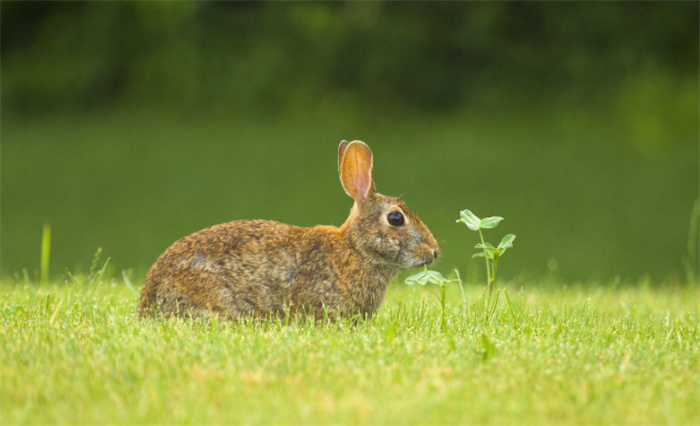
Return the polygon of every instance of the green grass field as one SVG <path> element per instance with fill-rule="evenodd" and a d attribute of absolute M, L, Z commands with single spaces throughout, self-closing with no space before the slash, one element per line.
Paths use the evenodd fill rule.
<path fill-rule="evenodd" d="M 510 303 L 502 296 L 492 317 L 483 313 L 481 285 L 466 285 L 466 305 L 457 286 L 448 290 L 447 329 L 441 329 L 439 303 L 427 288 L 394 284 L 375 319 L 352 326 L 340 323 L 317 326 L 298 319 L 286 325 L 175 320 L 140 320 L 134 315 L 139 289 L 127 280 L 106 280 L 97 275 L 69 277 L 68 283 L 34 284 L 27 280 L 6 280 L 0 284 L 1 335 L 0 344 L 0 424 L 100 424 L 104 423 L 337 424 L 697 424 L 700 419 L 700 350 L 698 286 L 667 283 L 568 285 L 554 278 L 507 286 Z"/>

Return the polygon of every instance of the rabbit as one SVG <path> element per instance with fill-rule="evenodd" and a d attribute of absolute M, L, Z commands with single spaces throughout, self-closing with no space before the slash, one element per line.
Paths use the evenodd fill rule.
<path fill-rule="evenodd" d="M 425 224 L 401 200 L 376 192 L 373 176 L 373 157 L 370 148 L 362 141 L 350 142 L 343 140 L 338 147 L 338 164 L 340 178 L 344 191 L 355 200 L 347 220 L 339 227 L 320 225 L 308 229 L 266 220 L 239 220 L 213 226 L 184 237 L 173 244 L 160 256 L 147 273 L 139 304 L 139 316 L 168 315 L 202 317 L 216 316 L 230 319 L 284 317 L 288 315 L 313 315 L 316 319 L 360 316 L 369 319 L 380 306 L 388 284 L 399 271 L 432 263 L 438 257 L 439 245 Z"/>

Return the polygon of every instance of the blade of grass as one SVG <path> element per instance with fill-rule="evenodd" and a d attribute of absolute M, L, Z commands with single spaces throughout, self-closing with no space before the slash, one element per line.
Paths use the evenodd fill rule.
<path fill-rule="evenodd" d="M 44 285 L 48 284 L 49 280 L 50 253 L 51 247 L 51 228 L 49 224 L 45 223 L 43 227 L 42 237 L 41 252 L 41 278 L 40 282 Z"/>

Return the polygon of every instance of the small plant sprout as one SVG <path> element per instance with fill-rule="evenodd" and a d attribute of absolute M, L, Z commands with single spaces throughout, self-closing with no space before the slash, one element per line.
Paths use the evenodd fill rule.
<path fill-rule="evenodd" d="M 482 229 L 494 229 L 504 218 L 496 216 L 480 219 L 473 213 L 467 209 L 460 212 L 460 218 L 456 222 L 462 222 L 471 230 L 479 233 L 480 241 L 474 248 L 483 250 L 471 256 L 474 258 L 481 257 L 485 259 L 487 278 L 487 295 L 488 293 L 487 305 L 490 305 L 490 301 L 494 283 L 495 283 L 499 259 L 507 249 L 513 247 L 513 242 L 516 235 L 510 234 L 505 235 L 497 247 L 495 247 L 484 240 Z"/>
<path fill-rule="evenodd" d="M 465 297 L 459 272 L 455 269 L 457 279 L 447 279 L 440 272 L 428 270 L 426 265 L 423 271 L 420 272 L 405 279 L 405 283 L 408 285 L 412 285 L 419 284 L 424 286 L 428 284 L 438 285 L 440 287 L 441 291 L 440 295 L 435 294 L 439 301 L 442 310 L 441 317 L 441 328 L 443 332 L 447 329 L 445 302 L 446 296 L 446 287 L 452 283 L 459 283 L 463 299 Z"/>
<path fill-rule="evenodd" d="M 462 210 L 458 222 L 462 222 L 471 230 L 479 233 L 480 241 L 475 247 L 481 251 L 473 255 L 472 258 L 481 257 L 485 259 L 487 278 L 487 287 L 485 288 L 484 303 L 485 312 L 493 314 L 498 302 L 498 296 L 493 304 L 490 303 L 498 269 L 499 259 L 507 249 L 512 247 L 516 235 L 511 234 L 505 235 L 496 247 L 484 240 L 482 229 L 494 229 L 504 218 L 496 216 L 480 219 L 469 210 Z M 462 294 L 463 301 L 466 307 L 466 300 L 462 283 L 458 269 L 455 270 L 456 279 L 447 279 L 440 272 L 428 270 L 426 265 L 424 270 L 405 279 L 407 285 L 419 284 L 425 286 L 430 283 L 440 287 L 440 295 L 435 294 L 439 301 L 442 309 L 441 325 L 442 331 L 446 329 L 445 305 L 446 287 L 452 283 L 459 283 Z"/>

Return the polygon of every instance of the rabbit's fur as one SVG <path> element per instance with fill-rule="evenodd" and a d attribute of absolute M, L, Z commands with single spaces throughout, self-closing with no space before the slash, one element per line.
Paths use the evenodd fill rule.
<path fill-rule="evenodd" d="M 372 153 L 367 145 L 360 141 L 342 141 L 339 147 L 339 173 L 343 187 L 355 201 L 348 218 L 341 227 L 325 226 L 303 228 L 266 220 L 241 220 L 213 226 L 178 240 L 162 254 L 148 272 L 139 303 L 140 315 L 165 314 L 203 316 L 216 315 L 228 318 L 280 316 L 299 313 L 312 314 L 318 319 L 326 316 L 371 316 L 381 304 L 388 283 L 401 270 L 431 263 L 438 255 L 438 244 L 426 226 L 401 200 L 377 193 L 374 186 Z"/>

